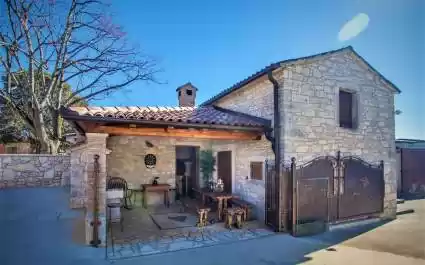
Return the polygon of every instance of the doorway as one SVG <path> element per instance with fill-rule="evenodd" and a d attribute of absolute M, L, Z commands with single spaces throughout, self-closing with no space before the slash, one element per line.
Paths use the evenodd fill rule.
<path fill-rule="evenodd" d="M 191 146 L 176 146 L 176 170 L 175 174 L 176 182 L 176 199 L 180 199 L 185 197 L 189 197 L 193 198 L 194 194 L 193 188 L 199 188 L 199 147 Z"/>
<path fill-rule="evenodd" d="M 221 151 L 217 153 L 217 176 L 223 180 L 224 186 L 224 191 L 228 193 L 232 193 L 232 152 L 230 151 Z"/>

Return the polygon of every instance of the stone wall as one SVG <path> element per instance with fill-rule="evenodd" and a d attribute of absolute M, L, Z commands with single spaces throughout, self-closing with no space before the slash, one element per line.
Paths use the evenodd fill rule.
<path fill-rule="evenodd" d="M 113 136 L 108 138 L 107 143 L 107 147 L 111 152 L 107 157 L 107 168 L 108 176 L 119 176 L 124 178 L 131 186 L 139 186 L 140 184 L 151 183 L 154 176 L 160 177 L 160 182 L 170 184 L 173 188 L 175 185 L 175 176 L 176 146 L 197 146 L 202 150 L 211 148 L 215 154 L 220 151 L 232 151 L 232 159 L 233 191 L 244 199 L 251 202 L 259 208 L 258 215 L 260 219 L 264 217 L 264 180 L 250 180 L 250 161 L 257 161 L 263 162 L 267 159 L 272 159 L 273 155 L 270 142 L 264 139 L 259 141 L 203 140 L 198 140 L 178 138 L 154 137 L 128 136 Z M 157 165 L 151 169 L 147 168 L 144 164 L 144 156 L 150 153 L 156 155 L 157 159 Z M 149 204 L 153 204 L 162 203 L 161 195 L 157 194 L 149 194 Z M 152 143 L 154 147 L 147 147 L 146 140 Z M 217 171 L 215 171 L 213 177 L 217 180 Z M 199 176 L 199 183 L 202 183 L 202 176 Z"/>
<path fill-rule="evenodd" d="M 196 140 L 180 138 L 158 137 L 126 136 L 110 136 L 107 141 L 107 148 L 112 151 L 107 157 L 107 170 L 108 176 L 115 177 L 121 177 L 127 180 L 128 184 L 134 187 L 140 187 L 140 184 L 151 184 L 154 177 L 160 177 L 159 182 L 170 184 L 173 189 L 175 186 L 176 164 L 176 145 L 198 146 L 202 150 L 210 147 L 213 142 L 206 140 Z M 144 158 L 146 154 L 154 154 L 157 160 L 155 168 L 147 168 L 144 163 Z M 162 198 L 160 194 L 153 193 L 149 195 L 148 204 L 155 204 L 162 203 Z M 146 140 L 153 144 L 153 147 L 147 147 Z M 173 199 L 174 195 L 169 197 Z"/>
<path fill-rule="evenodd" d="M 70 180 L 69 181 L 70 174 L 69 170 L 70 166 L 70 159 L 69 155 L 54 155 L 32 154 L 10 154 L 6 155 L 0 155 L 0 188 L 15 187 L 53 186 L 61 186 L 68 185 Z"/>
<path fill-rule="evenodd" d="M 264 219 L 265 199 L 265 184 L 264 180 L 250 180 L 250 162 L 253 161 L 266 163 L 264 162 L 268 159 L 274 160 L 274 155 L 271 147 L 271 143 L 265 138 L 260 141 L 240 142 L 235 142 L 236 157 L 235 168 L 235 193 L 239 195 L 245 200 L 250 202 L 256 205 L 257 215 L 258 219 Z M 215 105 L 221 107 L 267 119 L 273 123 L 273 86 L 266 75 L 217 101 Z"/>
<path fill-rule="evenodd" d="M 256 215 L 259 220 L 264 220 L 265 216 L 265 164 L 266 160 L 274 160 L 274 154 L 271 148 L 271 144 L 268 140 L 264 139 L 260 141 L 254 141 L 236 144 L 236 156 L 235 193 L 240 195 L 243 199 L 253 203 L 256 207 Z M 263 179 L 259 180 L 251 179 L 250 172 L 250 162 L 263 162 Z"/>
<path fill-rule="evenodd" d="M 268 79 L 266 75 L 248 84 L 234 92 L 226 96 L 214 103 L 214 105 L 255 116 L 263 118 L 268 119 L 273 123 L 273 87 L 272 83 Z"/>
<path fill-rule="evenodd" d="M 281 90 L 281 99 L 283 103 L 281 151 L 286 161 L 295 156 L 299 164 L 321 155 L 334 155 L 339 149 L 343 155 L 355 155 L 371 163 L 379 163 L 380 160 L 384 160 L 385 180 L 385 217 L 395 217 L 396 207 L 396 172 L 394 105 L 394 94 L 384 83 L 350 52 L 336 54 L 313 61 L 302 62 L 286 67 L 278 81 L 284 86 Z M 357 129 L 347 129 L 339 127 L 338 113 L 339 89 L 343 89 L 355 92 L 357 96 L 359 120 Z"/>

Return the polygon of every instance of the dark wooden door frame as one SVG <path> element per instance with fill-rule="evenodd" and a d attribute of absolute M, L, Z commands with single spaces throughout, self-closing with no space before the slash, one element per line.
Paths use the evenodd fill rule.
<path fill-rule="evenodd" d="M 217 177 L 223 177 L 227 177 L 226 179 L 224 178 L 223 179 L 225 190 L 227 192 L 231 193 L 233 188 L 233 170 L 232 163 L 233 153 L 230 149 L 225 151 L 218 151 L 217 154 Z M 221 175 L 220 171 L 223 170 L 227 173 Z"/>
<path fill-rule="evenodd" d="M 175 145 L 175 153 L 178 147 L 182 147 L 191 148 L 190 151 L 190 160 L 192 160 L 191 171 L 191 176 L 190 185 L 187 185 L 191 187 L 187 192 L 186 190 L 186 196 L 194 197 L 193 190 L 191 189 L 195 188 L 195 189 L 199 188 L 200 181 L 199 158 L 199 154 L 200 146 L 198 145 L 193 145 L 187 144 L 183 145 L 177 144 L 179 145 Z"/>

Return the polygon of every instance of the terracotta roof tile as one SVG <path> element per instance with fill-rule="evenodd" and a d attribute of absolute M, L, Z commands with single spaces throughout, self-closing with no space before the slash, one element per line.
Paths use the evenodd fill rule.
<path fill-rule="evenodd" d="M 82 118 L 86 120 L 101 121 L 106 121 L 110 120 L 126 122 L 130 123 L 134 121 L 144 121 L 161 122 L 204 125 L 219 125 L 245 127 L 266 128 L 270 127 L 270 121 L 265 119 L 213 106 L 197 107 L 139 107 L 135 106 L 129 107 L 87 107 L 72 107 L 62 110 L 62 114 L 66 120 L 77 120 Z"/>

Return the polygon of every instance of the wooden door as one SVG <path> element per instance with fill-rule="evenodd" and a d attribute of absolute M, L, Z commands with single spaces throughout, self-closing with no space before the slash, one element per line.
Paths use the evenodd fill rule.
<path fill-rule="evenodd" d="M 232 192 L 232 152 L 230 151 L 222 151 L 217 153 L 217 176 L 223 180 L 224 184 L 224 191 L 230 193 Z"/>

